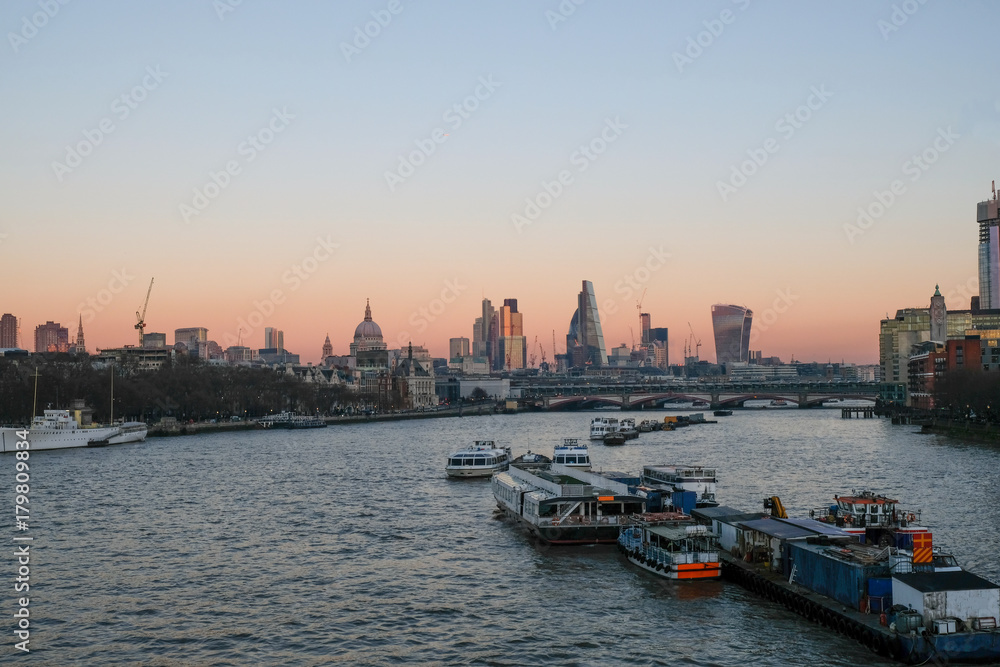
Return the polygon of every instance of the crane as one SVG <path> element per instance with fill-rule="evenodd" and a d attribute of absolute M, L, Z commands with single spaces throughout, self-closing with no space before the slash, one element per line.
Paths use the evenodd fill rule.
<path fill-rule="evenodd" d="M 530 367 L 534 368 L 537 358 L 537 352 L 539 344 L 538 343 L 538 338 L 536 334 L 534 341 L 532 352 L 529 358 Z"/>
<path fill-rule="evenodd" d="M 137 322 L 134 328 L 139 331 L 139 347 L 143 347 L 145 323 L 145 315 L 148 305 L 148 303 L 154 279 L 152 277 L 150 283 L 141 313 L 138 311 L 136 312 Z"/>
<path fill-rule="evenodd" d="M 700 359 L 700 348 L 702 344 L 699 338 L 695 334 L 692 327 L 690 322 L 688 322 L 692 344 L 688 349 L 689 353 L 694 350 L 694 357 L 696 361 Z"/>
<path fill-rule="evenodd" d="M 643 332 L 642 323 L 642 313 L 641 306 L 648 288 L 644 288 L 642 293 L 640 297 L 637 301 L 637 309 L 639 316 L 640 331 Z M 642 338 L 642 344 L 646 345 L 650 342 Z M 635 348 L 634 339 L 633 341 L 633 351 Z"/>

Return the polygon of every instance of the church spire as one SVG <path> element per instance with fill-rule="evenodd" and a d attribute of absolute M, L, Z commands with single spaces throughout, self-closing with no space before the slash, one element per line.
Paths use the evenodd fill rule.
<path fill-rule="evenodd" d="M 366 307 L 364 321 L 372 321 L 372 318 L 369 299 L 366 299 Z"/>

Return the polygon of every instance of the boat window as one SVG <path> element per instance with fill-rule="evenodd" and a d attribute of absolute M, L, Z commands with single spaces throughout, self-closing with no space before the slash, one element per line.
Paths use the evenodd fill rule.
<path fill-rule="evenodd" d="M 878 514 L 879 512 L 879 506 L 877 505 L 872 505 L 871 508 L 871 514 Z"/>
<path fill-rule="evenodd" d="M 474 464 L 474 460 L 471 458 L 465 458 L 464 461 L 463 465 L 467 466 L 471 466 Z"/>
<path fill-rule="evenodd" d="M 462 464 L 462 459 L 456 458 L 451 458 L 449 464 L 452 466 L 461 466 Z"/>
<path fill-rule="evenodd" d="M 476 456 L 474 465 L 478 465 L 480 466 L 485 465 L 485 457 L 477 457 Z"/>
<path fill-rule="evenodd" d="M 855 507 L 854 511 L 859 514 L 864 514 L 865 510 L 864 505 L 860 504 L 855 504 L 854 509 Z"/>

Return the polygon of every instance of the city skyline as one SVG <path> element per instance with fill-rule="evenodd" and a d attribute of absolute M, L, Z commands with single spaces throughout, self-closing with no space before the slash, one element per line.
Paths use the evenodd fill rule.
<path fill-rule="evenodd" d="M 641 337 L 638 304 L 660 326 L 712 340 L 711 303 L 737 303 L 755 311 L 752 349 L 787 360 L 877 362 L 880 319 L 902 307 L 922 307 L 936 284 L 950 309 L 963 309 L 979 291 L 978 228 L 972 205 L 990 198 L 994 156 L 1000 141 L 1000 102 L 979 82 L 990 80 L 990 6 L 917 4 L 914 12 L 895 15 L 893 3 L 829 6 L 740 1 L 714 5 L 582 4 L 566 15 L 558 3 L 396 3 L 267 5 L 186 2 L 132 7 L 63 5 L 36 27 L 37 2 L 9 2 L 0 11 L 8 36 L 1 89 L 10 103 L 9 122 L 2 127 L 5 219 L 0 220 L 0 310 L 22 319 L 21 347 L 35 326 L 52 320 L 70 328 L 82 317 L 89 350 L 135 344 L 135 314 L 155 276 L 146 319 L 148 332 L 203 326 L 223 346 L 262 339 L 265 326 L 286 332 L 284 347 L 315 363 L 328 333 L 336 354 L 345 354 L 365 298 L 373 299 L 388 346 L 424 345 L 437 357 L 447 356 L 449 338 L 466 337 L 484 295 L 517 295 L 527 343 L 563 341 L 581 278 L 593 282 L 607 350 Z M 669 341 L 669 359 L 682 359 L 683 335 Z"/>

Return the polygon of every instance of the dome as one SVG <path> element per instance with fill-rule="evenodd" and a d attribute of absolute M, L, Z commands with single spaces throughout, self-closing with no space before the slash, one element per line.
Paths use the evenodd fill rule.
<path fill-rule="evenodd" d="M 372 320 L 371 313 L 370 304 L 366 302 L 366 307 L 364 320 L 356 327 L 354 338 L 357 340 L 367 338 L 373 338 L 382 339 L 382 333 L 380 327 Z"/>

